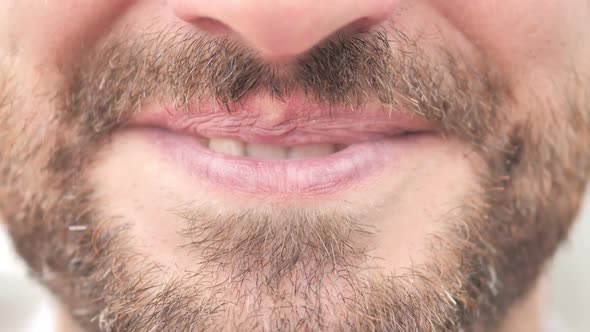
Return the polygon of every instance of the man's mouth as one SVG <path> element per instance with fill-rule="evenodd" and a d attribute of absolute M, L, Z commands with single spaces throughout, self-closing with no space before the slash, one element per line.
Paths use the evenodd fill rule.
<path fill-rule="evenodd" d="M 205 181 L 216 189 L 250 194 L 312 196 L 337 194 L 375 176 L 386 167 L 392 167 L 424 137 L 431 137 L 434 133 L 430 124 L 418 116 L 371 106 L 355 109 L 319 107 L 291 100 L 287 102 L 273 101 L 258 98 L 241 104 L 230 111 L 221 110 L 209 105 L 194 105 L 182 111 L 172 108 L 151 108 L 140 113 L 129 122 L 127 129 L 140 130 L 142 135 L 146 135 L 168 161 L 183 169 L 191 177 L 201 183 Z"/>

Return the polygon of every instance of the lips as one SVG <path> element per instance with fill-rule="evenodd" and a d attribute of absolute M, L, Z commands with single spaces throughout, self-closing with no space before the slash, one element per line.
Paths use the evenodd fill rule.
<path fill-rule="evenodd" d="M 368 106 L 361 109 L 340 109 L 321 107 L 292 100 L 284 102 L 255 97 L 228 112 L 209 105 L 193 105 L 185 111 L 153 106 L 141 112 L 128 123 L 127 129 L 137 130 L 155 146 L 159 154 L 198 183 L 206 182 L 212 189 L 259 195 L 295 195 L 300 197 L 334 194 L 351 188 L 378 175 L 379 171 L 394 166 L 408 152 L 414 147 L 421 137 L 433 134 L 432 128 L 427 121 L 417 116 L 385 110 L 377 106 Z"/>

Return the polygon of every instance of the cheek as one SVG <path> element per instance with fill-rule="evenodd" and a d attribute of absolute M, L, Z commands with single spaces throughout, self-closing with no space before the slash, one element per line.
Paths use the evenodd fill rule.
<path fill-rule="evenodd" d="M 35 59 L 35 63 L 44 63 L 56 61 L 65 66 L 69 65 L 78 53 L 86 49 L 105 32 L 112 29 L 112 25 L 126 10 L 134 1 L 128 0 L 106 0 L 102 1 L 88 0 L 71 0 L 53 1 L 31 0 L 27 1 L 3 1 L 0 5 L 0 42 L 13 49 L 18 49 L 20 56 L 30 59 Z"/>
<path fill-rule="evenodd" d="M 484 56 L 500 66 L 506 72 L 521 71 L 534 67 L 558 65 L 576 52 L 580 40 L 587 28 L 590 17 L 589 3 L 585 1 L 520 0 L 514 1 L 493 1 L 479 0 L 471 1 L 449 0 L 433 0 L 434 4 L 443 15 L 481 51 Z"/>

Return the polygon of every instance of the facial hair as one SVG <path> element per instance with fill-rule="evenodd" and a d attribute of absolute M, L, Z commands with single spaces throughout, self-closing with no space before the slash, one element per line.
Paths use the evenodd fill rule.
<path fill-rule="evenodd" d="M 58 296 L 81 326 L 89 331 L 314 330 L 373 331 L 475 331 L 491 329 L 502 319 L 507 308 L 526 293 L 567 232 L 577 210 L 590 168 L 590 126 L 586 80 L 571 73 L 567 87 L 549 101 L 517 95 L 510 81 L 484 63 L 473 63 L 442 48 L 440 58 L 433 62 L 416 42 L 399 32 L 380 31 L 340 36 L 324 43 L 288 66 L 269 65 L 244 46 L 221 38 L 206 37 L 174 28 L 154 35 L 147 34 L 132 41 L 118 35 L 84 55 L 74 67 L 63 72 L 63 86 L 52 99 L 55 111 L 41 133 L 33 124 L 13 127 L 21 102 L 10 81 L 4 89 L 6 102 L 0 112 L 0 207 L 20 255 L 24 257 L 36 277 Z M 368 254 L 364 239 L 372 237 L 362 213 L 323 214 L 317 211 L 285 211 L 279 214 L 244 211 L 239 214 L 216 217 L 199 208 L 185 212 L 187 245 L 204 256 L 207 264 L 175 280 L 158 281 L 158 268 L 149 258 L 137 254 L 125 244 L 131 236 L 125 223 L 115 222 L 100 212 L 100 203 L 88 178 L 88 169 L 109 137 L 149 100 L 171 99 L 180 111 L 190 103 L 213 100 L 230 112 L 249 93 L 267 93 L 276 98 L 288 98 L 295 90 L 303 91 L 310 102 L 328 105 L 359 105 L 376 100 L 386 108 L 422 115 L 436 126 L 441 134 L 466 142 L 484 162 L 478 172 L 478 181 L 470 197 L 461 202 L 460 212 L 445 220 L 448 227 L 439 237 L 438 254 L 431 262 L 403 273 L 367 275 L 363 264 Z M 248 282 L 248 298 L 262 309 L 269 300 L 285 304 L 261 315 L 236 309 L 228 318 L 228 308 L 237 306 L 226 299 Z M 238 271 L 239 278 L 214 285 L 200 281 L 215 280 L 223 269 Z M 515 120 L 510 109 L 534 109 L 525 119 Z M 229 234 L 239 236 L 242 247 L 231 246 Z M 284 292 L 296 292 L 296 302 L 285 301 Z M 292 284 L 296 274 L 305 284 Z M 273 239 L 270 243 L 260 241 L 261 236 Z M 9 65 L 2 76 L 8 81 Z M 336 316 L 326 314 L 335 306 Z"/>

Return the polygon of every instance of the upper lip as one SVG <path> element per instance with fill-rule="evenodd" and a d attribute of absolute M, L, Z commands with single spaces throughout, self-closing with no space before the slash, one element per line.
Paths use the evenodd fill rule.
<path fill-rule="evenodd" d="M 408 134 L 434 131 L 432 125 L 423 117 L 405 112 L 387 109 L 378 105 L 366 105 L 358 108 L 344 107 L 327 107 L 315 105 L 291 97 L 288 102 L 258 98 L 245 101 L 227 111 L 212 104 L 195 103 L 181 110 L 173 107 L 149 107 L 136 115 L 129 121 L 128 126 L 142 126 L 159 128 L 195 137 L 236 139 L 245 142 L 289 146 L 326 143 L 347 145 L 370 140 L 376 140 Z"/>

